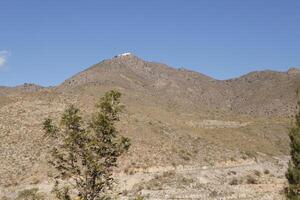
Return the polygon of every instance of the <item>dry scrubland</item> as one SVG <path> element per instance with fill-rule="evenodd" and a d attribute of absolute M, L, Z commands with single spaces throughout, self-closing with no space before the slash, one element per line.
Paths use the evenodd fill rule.
<path fill-rule="evenodd" d="M 126 111 L 122 114 L 121 121 L 118 125 L 120 133 L 132 139 L 132 146 L 128 154 L 121 158 L 120 163 L 115 175 L 118 181 L 116 192 L 125 200 L 141 195 L 149 199 L 282 199 L 282 190 L 285 184 L 284 172 L 287 166 L 289 148 L 287 132 L 291 117 L 294 113 L 296 100 L 295 91 L 300 84 L 300 71 L 294 68 L 286 72 L 263 71 L 251 73 L 236 79 L 222 81 L 216 80 L 201 74 L 183 69 L 174 69 L 162 64 L 144 61 L 131 54 L 103 61 L 78 74 L 56 87 L 46 88 L 31 84 L 22 85 L 14 88 L 0 87 L 0 196 L 15 199 L 19 194 L 19 200 L 30 193 L 29 189 L 39 188 L 39 195 L 47 196 L 52 187 L 51 178 L 53 172 L 46 162 L 49 156 L 47 152 L 52 143 L 43 137 L 42 120 L 47 117 L 57 119 L 68 104 L 74 104 L 82 109 L 82 115 L 87 116 L 91 113 L 97 99 L 110 89 L 116 89 L 123 93 L 123 102 L 126 106 Z"/>

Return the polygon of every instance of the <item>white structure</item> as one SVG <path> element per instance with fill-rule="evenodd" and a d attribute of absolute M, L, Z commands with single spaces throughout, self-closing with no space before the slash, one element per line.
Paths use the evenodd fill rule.
<path fill-rule="evenodd" d="M 120 57 L 129 56 L 133 54 L 129 52 L 128 52 L 126 53 L 120 54 L 116 57 Z"/>

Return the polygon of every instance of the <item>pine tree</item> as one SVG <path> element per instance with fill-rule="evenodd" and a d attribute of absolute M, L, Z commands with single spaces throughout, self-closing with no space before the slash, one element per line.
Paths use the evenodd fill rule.
<path fill-rule="evenodd" d="M 300 200 L 300 101 L 298 101 L 298 112 L 295 117 L 295 122 L 293 126 L 290 130 L 289 132 L 290 144 L 290 149 L 291 161 L 290 161 L 288 166 L 288 170 L 286 173 L 286 177 L 288 181 L 289 185 L 286 189 L 286 195 L 287 199 L 292 200 Z"/>
<path fill-rule="evenodd" d="M 108 197 L 107 193 L 112 190 L 114 180 L 112 174 L 114 168 L 117 167 L 117 159 L 123 153 L 128 150 L 130 143 L 129 139 L 124 137 L 118 137 L 118 132 L 114 124 L 119 120 L 119 115 L 123 108 L 120 102 L 121 93 L 115 91 L 111 91 L 106 93 L 104 97 L 100 99 L 99 103 L 96 105 L 97 111 L 89 122 L 85 123 L 80 115 L 80 110 L 72 105 L 67 108 L 62 116 L 59 126 L 54 125 L 51 119 L 44 120 L 44 128 L 46 135 L 55 140 L 57 145 L 53 147 L 51 152 L 52 158 L 49 163 L 59 172 L 55 178 L 55 185 L 53 190 L 58 200 L 70 200 L 69 191 L 74 190 L 77 192 L 77 198 L 84 200 L 106 199 Z"/>

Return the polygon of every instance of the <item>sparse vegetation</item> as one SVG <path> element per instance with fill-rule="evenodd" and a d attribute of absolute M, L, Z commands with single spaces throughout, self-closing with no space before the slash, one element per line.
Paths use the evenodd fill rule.
<path fill-rule="evenodd" d="M 185 150 L 181 150 L 179 151 L 179 155 L 183 160 L 187 161 L 191 160 L 191 153 Z"/>
<path fill-rule="evenodd" d="M 249 159 L 247 158 L 254 159 L 256 158 L 256 152 L 252 151 L 245 151 L 244 154 L 243 159 Z"/>
<path fill-rule="evenodd" d="M 144 196 L 140 195 L 139 193 L 136 198 L 133 200 L 144 200 L 145 199 Z"/>
<path fill-rule="evenodd" d="M 108 88 L 120 88 L 126 95 L 124 99 L 128 109 L 116 127 L 131 137 L 134 144 L 129 154 L 118 157 L 120 169 L 116 169 L 115 177 L 120 184 L 120 191 L 128 190 L 127 197 L 134 199 L 135 186 L 142 185 L 142 194 L 150 194 L 151 198 L 177 197 L 184 194 L 191 198 L 207 196 L 214 190 L 219 193 L 217 198 L 224 198 L 232 193 L 233 198 L 238 190 L 249 200 L 253 194 L 259 199 L 278 199 L 280 189 L 285 187 L 286 155 L 289 151 L 286 127 L 295 108 L 294 96 L 291 92 L 299 82 L 299 74 L 289 75 L 285 73 L 264 72 L 224 82 L 203 78 L 201 74 L 181 71 L 180 73 L 163 65 L 143 61 L 138 58 L 109 60 L 96 65 L 73 77 L 61 85 L 36 91 L 20 89 L 16 92 L 14 88 L 0 89 L 0 124 L 1 142 L 0 191 L 5 195 L 15 200 L 18 190 L 30 187 L 38 187 L 46 191 L 51 187 L 45 175 L 49 174 L 50 179 L 56 179 L 58 174 L 54 169 L 44 167 L 49 157 L 48 152 L 54 145 L 61 145 L 55 137 L 53 141 L 42 138 L 41 120 L 48 116 L 57 123 L 65 105 L 73 104 L 81 110 L 82 121 L 81 126 L 84 130 L 93 130 L 89 125 L 91 121 L 89 116 L 94 110 L 92 105 L 96 98 Z M 59 178 L 60 198 L 67 198 L 66 193 L 77 195 L 75 188 L 69 185 L 70 175 Z M 261 185 L 246 185 L 248 173 L 257 179 Z M 271 169 L 272 175 L 265 176 L 264 169 Z M 260 178 L 253 172 L 261 169 L 262 177 Z M 175 176 L 170 176 L 164 171 L 176 171 Z M 235 176 L 239 186 L 229 186 L 230 181 L 236 185 Z M 185 77 L 190 77 L 190 82 L 184 82 Z M 249 78 L 253 84 L 244 84 Z M 167 104 L 176 106 L 167 108 Z M 64 189 L 64 183 L 70 187 Z M 156 174 L 158 179 L 153 180 Z M 194 181 L 189 183 L 191 177 Z"/>
<path fill-rule="evenodd" d="M 169 171 L 163 172 L 163 175 L 161 176 L 166 177 L 171 177 L 176 175 L 176 174 L 175 170 L 173 170 Z"/>
<path fill-rule="evenodd" d="M 97 105 L 98 110 L 93 117 L 91 121 L 85 124 L 80 114 L 79 109 L 72 105 L 66 109 L 61 119 L 60 127 L 54 126 L 51 119 L 46 119 L 44 123 L 44 129 L 47 136 L 57 141 L 57 145 L 52 150 L 52 158 L 50 162 L 55 168 L 58 173 L 55 179 L 56 183 L 53 190 L 57 198 L 63 200 L 71 199 L 69 192 L 75 188 L 77 192 L 77 197 L 83 200 L 90 200 L 107 198 L 107 192 L 111 190 L 114 182 L 112 175 L 113 168 L 117 166 L 117 158 L 130 147 L 129 138 L 121 137 L 117 137 L 118 132 L 115 127 L 115 123 L 119 120 L 119 115 L 123 107 L 120 102 L 121 93 L 114 91 L 109 91 L 101 99 Z M 68 181 L 68 184 L 62 183 L 62 180 Z"/>
<path fill-rule="evenodd" d="M 6 196 L 4 196 L 0 198 L 2 199 L 0 200 L 12 200 L 12 199 Z"/>
<path fill-rule="evenodd" d="M 257 177 L 260 177 L 261 176 L 261 172 L 259 170 L 255 170 L 254 173 Z"/>
<path fill-rule="evenodd" d="M 229 185 L 238 185 L 238 180 L 235 176 L 229 183 Z"/>
<path fill-rule="evenodd" d="M 238 173 L 235 171 L 230 171 L 226 174 L 231 175 L 236 175 Z"/>
<path fill-rule="evenodd" d="M 248 175 L 246 181 L 247 184 L 258 184 L 258 180 L 254 177 L 252 175 Z"/>
<path fill-rule="evenodd" d="M 27 189 L 19 192 L 17 197 L 16 200 L 44 200 L 45 198 L 43 194 L 42 196 L 42 194 L 38 192 L 38 188 L 34 188 L 30 189 Z"/>
<path fill-rule="evenodd" d="M 208 195 L 211 197 L 216 198 L 218 196 L 218 192 L 215 190 L 214 190 Z"/>

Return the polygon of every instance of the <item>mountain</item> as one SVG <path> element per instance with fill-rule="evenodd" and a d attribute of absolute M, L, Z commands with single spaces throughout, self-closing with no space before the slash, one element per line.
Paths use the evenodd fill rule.
<path fill-rule="evenodd" d="M 269 71 L 253 72 L 238 78 L 224 81 L 217 80 L 199 73 L 183 69 L 178 69 L 172 68 L 164 64 L 144 61 L 132 54 L 127 53 L 99 63 L 65 81 L 62 85 L 58 86 L 58 90 L 74 90 L 81 87 L 99 87 L 103 86 L 108 87 L 118 87 L 124 90 L 139 92 L 141 94 L 150 95 L 146 98 L 152 98 L 159 100 L 158 103 L 166 106 L 169 104 L 180 107 L 184 110 L 188 109 L 193 110 L 206 111 L 215 110 L 242 114 L 259 115 L 267 116 L 272 115 L 290 115 L 294 112 L 296 99 L 296 91 L 300 84 L 300 76 L 299 69 L 295 68 L 291 68 L 288 72 L 281 72 Z"/>
<path fill-rule="evenodd" d="M 54 173 L 48 166 L 47 162 L 49 148 L 52 144 L 50 140 L 44 137 L 41 124 L 44 118 L 50 117 L 58 121 L 63 110 L 70 104 L 74 104 L 80 108 L 84 117 L 93 112 L 95 103 L 107 90 L 116 89 L 123 93 L 122 102 L 127 106 L 118 125 L 121 134 L 128 136 L 132 142 L 130 152 L 121 160 L 117 175 L 123 184 L 122 188 L 128 190 L 130 194 L 136 193 L 139 185 L 143 185 L 151 191 L 152 199 L 163 199 L 165 192 L 174 196 L 191 195 L 197 190 L 200 196 L 222 188 L 224 198 L 235 199 L 236 189 L 223 183 L 232 178 L 228 170 L 236 170 L 241 179 L 249 173 L 249 169 L 258 170 L 269 167 L 274 176 L 261 178 L 263 189 L 258 191 L 256 187 L 248 186 L 249 192 L 242 191 L 247 195 L 258 194 L 260 200 L 265 193 L 271 194 L 271 200 L 280 195 L 274 188 L 281 186 L 288 152 L 288 141 L 287 131 L 290 124 L 290 117 L 294 114 L 296 105 L 296 91 L 300 84 L 299 68 L 292 68 L 286 72 L 267 71 L 253 72 L 238 78 L 227 80 L 218 80 L 200 73 L 184 69 L 176 69 L 160 63 L 145 61 L 130 53 L 125 53 L 103 61 L 75 75 L 57 86 L 49 88 L 27 83 L 16 87 L 0 87 L 0 165 L 0 195 L 14 195 L 25 188 L 38 187 L 45 192 L 49 192 L 51 182 L 48 176 Z M 151 188 L 158 184 L 154 176 L 171 171 L 179 172 L 176 176 L 161 176 L 162 193 L 157 193 Z M 191 176 L 192 172 L 194 182 L 188 186 L 177 180 L 183 180 L 181 176 Z M 174 188 L 173 182 L 177 183 L 178 190 L 167 190 L 169 183 Z M 209 171 L 219 174 L 218 178 L 211 174 L 205 174 Z M 279 181 L 281 183 L 272 188 L 272 184 Z M 274 189 L 267 191 L 266 187 Z M 210 167 L 206 172 L 202 170 Z"/>
<path fill-rule="evenodd" d="M 227 81 L 233 91 L 234 95 L 232 99 L 233 110 L 239 113 L 243 113 L 255 115 L 274 116 L 284 115 L 286 116 L 291 115 L 294 113 L 296 106 L 296 92 L 300 85 L 300 73 L 291 73 L 291 69 L 286 72 L 279 72 L 267 70 L 268 71 L 253 72 L 241 77 Z"/>

